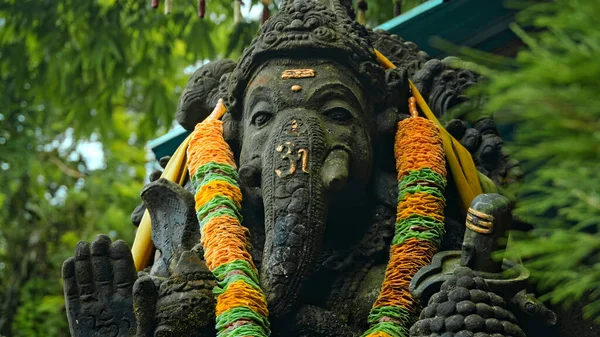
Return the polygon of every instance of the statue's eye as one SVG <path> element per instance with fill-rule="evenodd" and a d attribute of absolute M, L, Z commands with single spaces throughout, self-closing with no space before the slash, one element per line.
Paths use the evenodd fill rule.
<path fill-rule="evenodd" d="M 336 107 L 334 108 L 328 109 L 325 113 L 326 116 L 334 121 L 343 122 L 349 121 L 353 117 L 351 113 L 346 109 L 341 107 Z"/>
<path fill-rule="evenodd" d="M 257 112 L 253 117 L 251 123 L 257 126 L 261 126 L 266 124 L 273 116 L 274 115 L 268 112 L 262 111 L 261 112 Z"/>

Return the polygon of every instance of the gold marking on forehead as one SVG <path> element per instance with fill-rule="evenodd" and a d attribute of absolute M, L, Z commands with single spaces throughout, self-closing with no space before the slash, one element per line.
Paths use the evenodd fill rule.
<path fill-rule="evenodd" d="M 289 70 L 284 70 L 281 77 L 283 79 L 295 79 L 308 78 L 316 77 L 314 69 L 287 69 Z"/>
<path fill-rule="evenodd" d="M 302 90 L 302 87 L 299 85 L 293 85 L 291 88 L 292 91 L 294 92 L 298 92 Z"/>

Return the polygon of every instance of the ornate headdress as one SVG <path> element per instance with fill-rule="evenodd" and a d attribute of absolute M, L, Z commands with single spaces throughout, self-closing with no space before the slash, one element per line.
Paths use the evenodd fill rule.
<path fill-rule="evenodd" d="M 344 65 L 355 71 L 360 82 L 371 95 L 375 102 L 379 101 L 377 95 L 384 92 L 385 80 L 384 70 L 379 64 L 374 50 L 369 40 L 368 31 L 361 25 L 354 21 L 354 11 L 351 0 L 286 0 L 279 12 L 268 20 L 262 27 L 257 36 L 245 50 L 236 67 L 229 77 L 229 96 L 228 110 L 236 113 L 236 101 L 242 97 L 245 90 L 254 73 L 259 66 L 270 59 L 281 57 L 305 59 L 309 57 L 329 59 Z"/>

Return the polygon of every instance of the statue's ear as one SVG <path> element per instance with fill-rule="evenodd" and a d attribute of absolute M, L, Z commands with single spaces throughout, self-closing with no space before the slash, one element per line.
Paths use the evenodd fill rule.
<path fill-rule="evenodd" d="M 224 59 L 225 60 L 214 61 L 204 65 L 194 72 L 188 81 L 181 95 L 177 109 L 176 118 L 180 125 L 182 125 L 186 130 L 191 131 L 194 129 L 195 125 L 205 119 L 213 110 L 222 94 L 220 88 L 221 78 L 226 75 L 232 72 L 236 65 L 236 63 L 230 60 Z"/>
<path fill-rule="evenodd" d="M 224 138 L 229 145 L 232 150 L 234 154 L 234 157 L 238 162 L 239 158 L 239 152 L 241 148 L 241 136 L 239 127 L 240 123 L 239 119 L 234 118 L 233 114 L 228 112 L 224 115 L 222 119 L 223 123 L 223 134 Z"/>

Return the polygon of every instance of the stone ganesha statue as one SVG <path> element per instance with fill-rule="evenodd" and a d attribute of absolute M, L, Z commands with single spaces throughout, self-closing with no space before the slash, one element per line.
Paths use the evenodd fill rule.
<path fill-rule="evenodd" d="M 480 80 L 474 73 L 451 68 L 445 61 L 431 59 L 412 44 L 382 32 L 369 31 L 355 22 L 350 0 L 286 0 L 277 14 L 268 20 L 237 63 L 227 60 L 211 62 L 195 72 L 182 94 L 176 118 L 189 131 L 207 116 L 222 97 L 228 110 L 223 119 L 223 136 L 233 151 L 243 197 L 243 224 L 251 234 L 251 254 L 259 272 L 260 286 L 267 298 L 271 336 L 359 336 L 369 328 L 369 313 L 381 289 L 395 226 L 398 191 L 393 148 L 397 122 L 409 117 L 410 78 L 438 117 L 465 100 L 464 89 Z M 146 207 L 152 217 L 152 237 L 156 250 L 152 265 L 137 275 L 126 243 L 99 236 L 90 244 L 81 242 L 63 268 L 67 314 L 73 336 L 215 336 L 216 299 L 212 291 L 217 282 L 205 263 L 190 181 L 182 186 L 159 178 L 142 190 L 143 203 L 131 217 L 137 225 Z M 410 316 L 405 323 L 385 315 L 382 321 L 405 325 L 411 336 L 525 336 L 515 316 L 520 311 L 551 322 L 554 317 L 539 302 L 524 300 L 527 271 L 513 262 L 498 263 L 489 258 L 492 249 L 513 222 L 508 199 L 495 193 L 478 196 L 467 214 L 460 206 L 457 187 L 449 176 L 445 196 L 445 234 L 438 255 L 414 277 L 410 290 L 426 306 L 419 319 Z M 453 119 L 445 128 L 470 152 L 488 192 L 520 178 L 519 166 L 502 151 L 502 141 L 491 118 L 482 118 L 472 125 Z M 377 48 L 399 68 L 385 70 L 379 62 L 373 48 Z M 232 336 L 237 327 L 251 323 L 240 318 L 222 331 Z M 396 336 L 391 332 L 381 331 L 370 336 Z"/>

